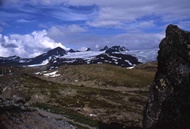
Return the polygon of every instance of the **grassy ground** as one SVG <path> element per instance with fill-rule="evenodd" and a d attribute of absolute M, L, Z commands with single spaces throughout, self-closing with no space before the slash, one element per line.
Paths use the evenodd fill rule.
<path fill-rule="evenodd" d="M 90 65 L 70 66 L 62 66 L 59 68 L 59 72 L 61 76 L 50 80 L 52 81 L 65 84 L 67 83 L 70 84 L 90 86 L 98 86 L 98 88 L 103 87 L 117 87 L 121 86 L 128 87 L 134 87 L 138 88 L 143 87 L 149 85 L 152 80 L 155 73 L 155 71 L 144 70 L 137 68 L 139 69 L 132 69 L 130 70 L 123 68 L 111 65 L 105 64 L 101 65 Z M 46 79 L 48 78 L 43 78 Z"/>
<path fill-rule="evenodd" d="M 29 103 L 34 106 L 59 114 L 63 114 L 70 119 L 88 125 L 92 127 L 98 127 L 98 122 L 109 123 L 113 122 L 115 123 L 124 124 L 128 126 L 135 126 L 140 127 L 142 119 L 142 112 L 147 99 L 149 87 L 154 78 L 155 71 L 151 69 L 148 69 L 143 66 L 136 69 L 130 69 L 132 70 L 110 65 L 105 64 L 101 65 L 91 65 L 69 66 L 62 66 L 58 68 L 58 72 L 60 76 L 54 78 L 41 75 L 23 74 L 18 77 L 19 83 L 22 87 L 17 87 L 17 90 L 27 92 L 31 97 Z"/>

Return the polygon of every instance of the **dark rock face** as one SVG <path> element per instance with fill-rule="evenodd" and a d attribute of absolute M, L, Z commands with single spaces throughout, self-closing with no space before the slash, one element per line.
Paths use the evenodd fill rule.
<path fill-rule="evenodd" d="M 105 53 L 111 54 L 112 53 L 117 52 L 126 51 L 127 49 L 123 46 L 112 46 L 112 47 L 107 49 Z"/>
<path fill-rule="evenodd" d="M 43 61 L 48 59 L 48 60 L 52 58 L 66 55 L 68 53 L 65 50 L 60 47 L 58 47 L 50 50 L 46 53 L 40 55 L 34 58 L 21 58 L 17 56 L 5 57 L 0 57 L 0 66 L 21 66 L 28 65 L 41 64 Z"/>
<path fill-rule="evenodd" d="M 73 53 L 78 52 L 76 51 L 72 49 L 71 49 L 67 52 Z"/>
<path fill-rule="evenodd" d="M 108 46 L 105 46 L 105 47 L 99 50 L 100 51 L 105 51 L 109 49 Z"/>
<path fill-rule="evenodd" d="M 1 78 L 0 79 L 0 92 L 1 90 L 0 97 L 0 129 L 37 129 L 35 128 L 42 129 L 76 129 L 76 128 L 67 122 L 63 120 L 62 121 L 63 117 L 60 115 L 53 114 L 42 110 L 38 110 L 30 107 L 32 102 L 34 102 L 30 96 L 25 90 L 21 90 L 21 83 L 18 78 L 22 78 L 21 77 L 18 73 L 16 76 L 8 76 L 4 77 L 7 79 Z M 42 99 L 40 100 L 39 98 L 37 99 L 41 101 Z"/>
<path fill-rule="evenodd" d="M 34 58 L 33 59 L 30 63 L 31 64 L 39 64 L 43 62 L 43 61 L 47 59 L 52 58 L 55 56 L 63 56 L 67 54 L 67 52 L 63 49 L 61 47 L 57 47 L 57 48 L 50 50 L 46 53 L 40 55 Z"/>
<path fill-rule="evenodd" d="M 158 70 L 156 74 L 154 82 L 150 90 L 150 95 L 148 103 L 145 108 L 144 113 L 143 126 L 147 129 L 189 129 L 190 127 L 190 69 L 190 32 L 185 31 L 181 29 L 174 25 L 169 25 L 166 30 L 166 37 L 161 41 L 160 45 L 160 49 L 158 53 Z"/>
<path fill-rule="evenodd" d="M 86 51 L 92 51 L 92 49 L 91 48 L 87 48 Z"/>
<path fill-rule="evenodd" d="M 130 55 L 126 55 L 119 53 L 114 53 L 108 54 L 104 53 L 99 55 L 98 55 L 92 59 L 73 58 L 52 58 L 49 62 L 51 68 L 53 68 L 63 65 L 74 65 L 91 64 L 103 64 L 105 63 L 119 66 L 124 67 L 133 67 L 138 64 L 141 64 L 139 63 L 137 58 Z"/>

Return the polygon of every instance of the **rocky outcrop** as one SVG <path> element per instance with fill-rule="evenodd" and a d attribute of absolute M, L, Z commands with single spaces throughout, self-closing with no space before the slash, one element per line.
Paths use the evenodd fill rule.
<path fill-rule="evenodd" d="M 29 94 L 29 93 L 24 91 L 26 90 L 22 85 L 18 78 L 21 78 L 18 73 L 16 76 L 11 75 L 7 75 L 7 76 L 3 78 L 2 76 L 0 79 L 0 129 L 41 129 L 63 129 L 61 128 L 68 129 L 75 129 L 77 128 L 70 124 L 64 119 L 66 119 L 64 116 L 55 114 L 35 108 L 31 107 L 30 108 L 31 104 L 38 102 L 46 102 L 49 100 L 46 96 L 39 93 L 35 93 L 31 98 Z M 23 87 L 25 90 L 21 90 Z"/>
<path fill-rule="evenodd" d="M 160 49 L 158 53 L 158 70 L 156 74 L 154 82 L 150 90 L 150 95 L 148 103 L 145 108 L 144 113 L 144 117 L 143 124 L 144 128 L 149 129 L 189 129 L 190 127 L 190 69 L 190 32 L 185 31 L 181 29 L 174 25 L 169 25 L 166 30 L 166 36 L 161 42 L 159 47 Z"/>
<path fill-rule="evenodd" d="M 112 46 L 112 47 L 107 49 L 105 52 L 105 53 L 109 54 L 117 52 L 126 51 L 128 51 L 128 49 L 127 49 L 123 46 Z"/>
<path fill-rule="evenodd" d="M 99 50 L 100 51 L 105 51 L 109 49 L 108 46 L 105 46 L 105 47 Z"/>

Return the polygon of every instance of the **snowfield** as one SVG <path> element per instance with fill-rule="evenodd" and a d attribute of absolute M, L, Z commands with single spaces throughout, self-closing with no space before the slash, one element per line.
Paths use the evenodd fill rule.
<path fill-rule="evenodd" d="M 131 55 L 137 58 L 139 62 L 145 63 L 148 62 L 152 62 L 157 60 L 156 57 L 157 59 L 158 51 L 160 49 L 156 48 L 155 49 L 151 49 L 139 50 L 132 50 L 128 51 L 118 52 L 116 53 L 119 53 L 127 55 Z M 69 53 L 61 58 L 69 58 L 67 59 L 74 58 L 90 59 L 91 59 L 95 58 L 94 57 L 99 55 L 105 53 L 105 51 L 84 51 L 86 52 L 81 52 Z"/>
<path fill-rule="evenodd" d="M 114 53 L 118 53 L 126 55 L 131 55 L 137 58 L 139 62 L 143 63 L 152 62 L 157 60 L 157 55 L 159 54 L 157 54 L 159 49 L 157 48 L 153 49 L 137 50 L 124 51 L 120 52 L 116 52 Z M 59 58 L 71 59 L 73 60 L 64 61 L 68 63 L 73 63 L 75 60 L 72 59 L 76 59 L 80 58 L 83 59 L 87 61 L 87 64 L 90 64 L 90 60 L 94 59 L 97 56 L 105 53 L 105 51 L 86 51 L 82 52 L 68 53 L 67 54 L 67 55 L 56 57 Z M 25 66 L 28 67 L 33 67 L 46 65 L 48 64 L 50 59 L 48 59 L 44 60 L 41 64 L 36 64 Z M 122 59 L 119 57 L 112 56 L 108 54 L 106 55 L 111 58 L 112 58 L 112 61 L 114 61 L 116 65 L 117 64 L 119 59 Z M 124 61 L 126 62 L 132 66 L 134 65 L 130 62 L 131 61 L 126 60 Z M 106 61 L 105 62 L 111 63 L 113 62 Z M 101 57 L 102 60 L 104 60 L 104 57 Z M 53 62 L 56 63 L 56 60 Z"/>
<path fill-rule="evenodd" d="M 34 67 L 46 65 L 49 63 L 49 60 L 47 59 L 45 60 L 40 64 L 27 65 L 27 67 Z"/>
<path fill-rule="evenodd" d="M 87 59 L 91 59 L 98 55 L 105 53 L 105 51 L 84 51 L 86 52 L 82 52 L 68 53 L 68 54 L 63 56 L 62 58 L 78 58 Z"/>
<path fill-rule="evenodd" d="M 156 61 L 157 60 L 158 50 L 160 49 L 156 48 L 155 49 L 151 49 L 139 50 L 132 50 L 124 52 L 120 52 L 123 54 L 126 54 L 134 56 L 138 59 L 138 61 L 143 63 Z"/>

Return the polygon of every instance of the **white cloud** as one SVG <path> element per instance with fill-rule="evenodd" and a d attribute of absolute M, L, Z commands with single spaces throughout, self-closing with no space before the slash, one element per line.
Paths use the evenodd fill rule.
<path fill-rule="evenodd" d="M 93 50 L 97 50 L 97 46 L 101 47 L 100 48 L 105 46 L 106 45 L 110 46 L 117 45 L 121 45 L 125 46 L 129 49 L 139 49 L 154 48 L 158 48 L 158 44 L 159 44 L 162 38 L 164 38 L 164 31 L 161 33 L 146 33 L 138 30 L 133 32 L 120 34 L 114 35 L 101 35 L 95 34 L 88 30 L 83 31 L 86 33 L 81 33 L 80 31 L 74 32 L 76 33 L 70 33 L 72 32 L 68 30 L 63 27 L 53 27 L 48 31 L 48 35 L 53 39 L 55 39 L 55 41 L 64 43 L 64 45 L 68 46 L 75 49 L 81 48 L 81 46 L 89 47 L 93 49 Z M 143 27 L 147 26 L 151 26 L 151 24 L 147 23 L 145 23 L 136 26 Z"/>
<path fill-rule="evenodd" d="M 59 35 L 63 36 L 65 35 L 72 34 L 82 32 L 86 32 L 84 31 L 86 30 L 78 25 L 70 25 L 66 26 L 52 26 L 48 31 L 48 35 L 52 36 L 54 35 L 61 36 Z"/>
<path fill-rule="evenodd" d="M 131 50 L 138 49 L 145 49 L 154 48 L 158 48 L 159 43 L 160 43 L 162 38 L 164 38 L 164 32 L 163 34 L 159 33 L 151 34 L 152 33 L 136 32 L 134 33 L 126 34 L 122 34 L 114 37 L 109 41 L 116 44 L 114 45 L 120 44 L 126 47 Z"/>
<path fill-rule="evenodd" d="M 162 38 L 164 38 L 164 34 L 157 33 L 153 34 L 149 34 L 142 32 L 134 32 L 136 33 L 132 33 L 128 34 L 129 33 L 124 34 L 120 34 L 116 36 L 104 37 L 103 37 L 99 40 L 96 41 L 96 45 L 97 43 L 101 49 L 102 48 L 106 45 L 110 47 L 114 45 L 118 45 L 125 46 L 127 49 L 132 50 L 148 49 L 151 48 L 158 48 L 158 46 Z M 101 43 L 100 41 L 101 39 Z M 93 45 L 92 46 L 93 48 Z"/>
<path fill-rule="evenodd" d="M 46 9 L 48 16 L 66 21 L 76 21 L 77 24 L 79 20 L 81 24 L 87 28 L 84 28 L 78 25 L 52 26 L 46 31 L 35 32 L 31 34 L 25 35 L 9 35 L 7 38 L 7 43 L 10 39 L 12 45 L 12 42 L 19 47 L 12 49 L 12 53 L 18 53 L 16 49 L 21 49 L 19 54 L 22 55 L 33 56 L 26 52 L 25 48 L 29 51 L 27 48 L 32 48 L 32 52 L 28 53 L 41 53 L 40 49 L 44 47 L 51 46 L 51 47 L 60 42 L 67 46 L 72 46 L 80 48 L 81 46 L 92 47 L 92 49 L 96 45 L 102 46 L 107 45 L 111 46 L 114 45 L 123 45 L 130 49 L 139 49 L 155 47 L 160 43 L 160 40 L 165 36 L 163 35 L 165 28 L 166 24 L 171 23 L 177 23 L 185 29 L 185 27 L 189 28 L 189 20 L 190 4 L 190 0 L 161 0 L 157 1 L 149 0 L 105 0 L 29 0 L 24 2 L 35 5 L 41 4 L 43 6 L 34 6 L 28 10 L 25 8 L 19 8 L 20 11 L 26 13 L 19 14 L 19 16 L 5 12 L 0 12 L 1 16 L 7 16 L 12 19 L 16 17 L 20 19 L 24 17 L 25 19 L 27 13 L 36 15 L 35 14 L 39 13 L 45 15 L 42 9 Z M 102 30 L 95 29 L 94 32 L 87 29 L 92 27 L 96 28 L 101 27 L 113 28 L 117 28 L 122 29 L 122 34 L 114 34 L 110 35 L 105 33 L 103 34 Z M 84 10 L 81 6 L 89 6 L 92 5 L 96 5 L 98 9 L 90 10 L 87 14 L 83 12 Z M 6 0 L 7 4 L 14 4 L 22 7 L 23 0 Z M 145 33 L 144 29 L 149 29 L 149 33 Z M 75 6 L 77 9 L 70 8 L 70 5 Z M 40 26 L 47 28 L 47 26 L 41 24 Z M 25 22 L 22 19 L 21 22 Z M 101 30 L 101 34 L 97 34 L 100 32 Z M 160 30 L 162 33 L 160 34 Z M 52 6 L 57 5 L 59 6 Z"/>
<path fill-rule="evenodd" d="M 51 48 L 52 49 L 58 46 L 68 50 L 68 48 L 67 48 L 60 43 L 61 42 L 56 42 L 52 39 L 47 36 L 47 31 L 45 30 L 41 31 L 35 31 L 30 34 L 21 35 L 19 34 L 14 34 L 6 36 L 3 36 L 1 35 L 0 49 L 3 50 L 0 52 L 0 56 L 11 56 L 15 55 L 23 57 L 33 57 L 43 53 L 44 51 Z M 9 48 L 10 44 L 15 45 L 15 47 L 10 47 Z M 5 47 L 6 46 L 8 47 Z"/>
<path fill-rule="evenodd" d="M 89 48 L 85 47 L 81 47 L 81 48 L 77 50 L 81 51 L 85 51 Z"/>
<path fill-rule="evenodd" d="M 56 17 L 54 18 L 60 19 L 66 21 L 74 21 L 85 20 L 89 20 L 91 18 L 91 14 L 87 15 L 89 14 L 84 14 L 80 13 L 72 12 L 73 11 L 67 8 L 69 7 L 63 7 L 61 8 L 52 10 L 48 15 L 52 16 L 50 17 Z"/>
<path fill-rule="evenodd" d="M 178 24 L 180 28 L 183 28 L 185 30 L 190 30 L 190 23 L 189 25 L 190 21 L 180 21 L 182 22 L 178 22 L 180 23 Z"/>
<path fill-rule="evenodd" d="M 148 0 L 135 0 L 131 1 L 125 0 L 121 1 L 115 0 L 59 0 L 60 3 L 64 2 L 65 4 L 77 6 L 84 6 L 91 5 L 95 4 L 95 5 L 99 6 L 99 10 L 97 14 L 93 19 L 89 25 L 100 27 L 104 25 L 107 26 L 106 22 L 115 21 L 119 21 L 118 24 L 125 22 L 133 22 L 140 18 L 147 16 L 155 15 L 156 16 L 161 17 L 161 20 L 165 22 L 173 22 L 176 20 L 181 20 L 187 18 L 189 18 L 190 5 L 190 1 L 188 0 L 171 0 L 173 1 L 167 0 L 169 1 L 163 0 L 156 1 Z M 54 4 L 56 0 L 52 1 Z M 96 24 L 100 22 L 98 25 Z"/>
<path fill-rule="evenodd" d="M 109 27 L 112 26 L 110 27 L 118 26 L 116 27 L 123 26 L 121 25 L 123 24 L 118 21 L 114 21 L 108 20 L 106 21 L 97 21 L 87 22 L 88 25 L 95 27 L 107 27 L 105 26 Z"/>
<path fill-rule="evenodd" d="M 35 20 L 30 20 L 20 19 L 16 21 L 19 23 L 26 23 L 35 22 Z"/>
<path fill-rule="evenodd" d="M 176 20 L 181 21 L 181 20 L 189 18 L 190 6 L 190 0 L 161 0 L 157 1 L 149 0 L 124 0 L 120 1 L 116 0 L 28 0 L 24 2 L 21 0 L 6 0 L 4 2 L 10 5 L 22 6 L 23 4 L 42 5 L 44 6 L 35 6 L 35 8 L 20 8 L 18 9 L 24 12 L 40 13 L 39 10 L 43 10 L 44 8 L 49 9 L 48 14 L 49 16 L 57 18 L 65 21 L 69 21 L 86 20 L 88 25 L 95 27 L 105 27 L 109 26 L 109 27 L 125 25 L 130 24 L 144 17 L 153 16 L 160 17 L 159 21 L 168 22 L 175 22 Z M 81 6 L 87 6 L 96 5 L 99 9 L 90 10 L 93 12 L 86 14 L 79 11 L 73 11 L 73 9 L 69 8 L 70 5 L 78 7 Z M 1 13 L 2 16 L 8 16 L 13 18 L 19 16 L 12 15 L 8 13 L 2 12 Z M 18 15 L 26 15 L 22 13 Z M 60 6 L 53 6 L 58 5 Z M 45 15 L 47 14 L 42 14 Z"/>
<path fill-rule="evenodd" d="M 95 48 L 98 49 L 99 47 L 99 45 L 95 45 Z"/>
<path fill-rule="evenodd" d="M 96 5 L 100 7 L 100 9 L 97 17 L 95 20 L 99 19 L 104 20 L 118 20 L 131 21 L 135 20 L 140 17 L 146 16 L 154 14 L 155 15 L 161 16 L 166 20 L 171 20 L 171 16 L 173 18 L 185 18 L 189 17 L 190 5 L 190 1 L 188 0 L 161 0 L 157 1 L 149 0 L 130 0 L 132 1 L 126 0 L 119 1 L 117 0 L 28 0 L 24 2 L 22 1 L 24 0 L 6 0 L 5 3 L 10 4 L 21 5 L 25 3 L 36 5 L 39 4 L 45 5 L 49 7 L 53 5 L 60 5 L 60 4 L 64 5 L 85 6 L 92 5 Z M 56 14 L 59 16 L 62 14 Z"/>
<path fill-rule="evenodd" d="M 134 32 L 132 33 L 137 32 L 141 31 L 142 33 L 143 29 L 157 28 L 158 29 L 160 28 L 155 26 L 157 25 L 153 22 L 156 22 L 153 20 L 149 20 L 151 21 L 139 21 L 141 22 L 137 21 L 133 22 L 126 25 L 123 25 L 123 29 L 127 30 L 129 33 Z"/>
<path fill-rule="evenodd" d="M 87 29 L 80 27 L 82 26 L 76 25 L 70 25 L 66 26 L 66 25 L 64 26 L 54 26 L 48 29 L 47 34 L 48 36 L 58 42 L 62 42 L 63 43 L 67 46 L 70 46 L 68 45 L 73 44 L 73 40 L 77 39 L 77 37 L 81 37 L 82 33 L 87 31 L 85 30 Z M 78 40 L 78 44 L 79 43 L 82 41 Z"/>

